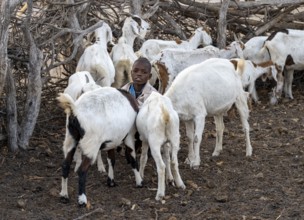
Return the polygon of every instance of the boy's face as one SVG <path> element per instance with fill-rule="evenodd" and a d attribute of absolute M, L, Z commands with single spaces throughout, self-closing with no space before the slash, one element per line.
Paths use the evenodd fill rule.
<path fill-rule="evenodd" d="M 140 62 L 135 62 L 133 65 L 131 75 L 132 79 L 134 84 L 141 85 L 146 84 L 149 79 L 150 79 L 151 75 L 150 69 L 148 64 L 147 64 Z"/>

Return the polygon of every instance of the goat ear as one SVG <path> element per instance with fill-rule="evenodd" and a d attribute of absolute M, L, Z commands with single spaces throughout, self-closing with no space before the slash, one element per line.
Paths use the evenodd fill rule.
<path fill-rule="evenodd" d="M 137 22 L 133 22 L 132 20 L 131 25 L 133 33 L 137 34 L 135 35 L 140 35 L 139 31 L 141 30 L 139 30 L 140 28 L 140 27 Z"/>
<path fill-rule="evenodd" d="M 92 42 L 96 40 L 95 33 L 96 32 L 92 32 L 87 35 L 87 40 L 90 42 Z"/>
<path fill-rule="evenodd" d="M 132 16 L 132 19 L 136 22 L 137 22 L 140 27 L 141 27 L 141 23 L 142 23 L 141 17 L 140 19 L 138 16 Z"/>

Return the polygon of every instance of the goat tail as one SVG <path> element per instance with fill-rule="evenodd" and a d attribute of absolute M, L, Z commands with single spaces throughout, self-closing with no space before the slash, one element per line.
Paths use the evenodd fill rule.
<path fill-rule="evenodd" d="M 107 71 L 100 65 L 96 65 L 94 69 L 91 74 L 92 74 L 93 77 L 96 82 L 96 84 L 103 86 L 112 86 L 107 82 L 107 78 L 108 80 L 110 76 L 109 76 Z"/>
<path fill-rule="evenodd" d="M 75 107 L 74 101 L 72 97 L 68 94 L 64 93 L 60 93 L 58 97 L 56 98 L 59 102 L 59 106 L 64 109 L 64 111 L 67 115 L 71 115 L 72 112 Z"/>
<path fill-rule="evenodd" d="M 239 75 L 240 76 L 242 77 L 243 74 L 245 69 L 245 60 L 243 59 L 239 59 L 239 61 L 237 63 L 236 71 Z"/>
<path fill-rule="evenodd" d="M 167 125 L 168 125 L 170 121 L 170 115 L 167 110 L 162 104 L 161 106 L 162 118 L 166 126 Z"/>
<path fill-rule="evenodd" d="M 133 63 L 131 60 L 127 59 L 123 60 L 120 60 L 115 66 L 116 73 L 115 74 L 115 83 L 113 83 L 117 86 L 113 86 L 119 88 L 129 82 L 132 81 L 131 74 L 132 67 Z"/>

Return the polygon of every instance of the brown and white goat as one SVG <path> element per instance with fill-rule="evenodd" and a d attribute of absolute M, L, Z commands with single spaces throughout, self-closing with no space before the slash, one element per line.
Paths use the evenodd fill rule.
<path fill-rule="evenodd" d="M 277 84 L 273 91 L 271 99 L 271 104 L 276 104 L 281 95 L 284 88 L 285 95 L 292 99 L 293 99 L 292 90 L 292 85 L 294 70 L 304 70 L 304 30 L 284 29 L 279 31 L 273 32 L 266 40 L 263 47 L 259 53 L 265 53 L 265 50 L 268 50 L 271 61 L 277 65 L 279 69 L 279 72 L 277 76 Z M 285 72 L 283 75 L 283 71 Z"/>

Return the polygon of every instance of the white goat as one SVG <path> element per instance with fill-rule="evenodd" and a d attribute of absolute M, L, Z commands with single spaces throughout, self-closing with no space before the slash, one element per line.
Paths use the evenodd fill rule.
<path fill-rule="evenodd" d="M 173 48 L 163 50 L 160 55 L 159 59 L 155 60 L 152 64 L 156 71 L 158 76 L 159 82 L 159 87 L 158 91 L 164 93 L 169 87 L 172 83 L 175 78 L 181 71 L 190 66 L 201 62 L 210 58 L 224 58 L 228 59 L 232 58 L 243 57 L 243 43 L 239 41 L 234 41 L 223 50 L 213 46 L 208 46 L 201 48 L 189 51 L 190 50 L 184 50 Z"/>
<path fill-rule="evenodd" d="M 265 53 L 266 50 L 268 50 L 272 62 L 276 64 L 279 68 L 279 72 L 277 76 L 277 84 L 273 91 L 271 99 L 271 104 L 276 104 L 281 96 L 284 83 L 284 91 L 286 96 L 293 99 L 292 90 L 292 86 L 293 76 L 294 70 L 304 70 L 304 31 L 302 30 L 285 29 L 280 31 L 272 33 L 266 40 L 264 46 L 259 53 Z M 285 75 L 283 78 L 283 70 L 285 70 Z"/>
<path fill-rule="evenodd" d="M 66 93 L 70 95 L 73 99 L 73 100 L 77 100 L 84 91 L 83 92 L 83 87 L 88 84 L 92 84 L 94 85 L 96 84 L 90 73 L 87 71 L 79 71 L 81 72 L 77 72 L 71 75 L 68 80 L 68 84 L 64 91 L 64 93 Z"/>
<path fill-rule="evenodd" d="M 262 48 L 266 39 L 267 39 L 267 36 L 256 36 L 247 41 L 244 45 L 243 53 L 244 59 L 253 61 L 255 63 L 260 63 L 268 61 L 270 59 L 269 54 L 266 50 L 265 53 L 262 54 L 258 52 L 262 49 Z"/>
<path fill-rule="evenodd" d="M 135 175 L 137 186 L 142 186 L 142 179 L 139 172 L 135 153 L 134 140 L 134 136 L 136 131 L 135 122 L 138 110 L 135 99 L 127 92 L 110 87 L 102 87 L 95 90 L 86 92 L 75 101 L 67 94 L 62 93 L 58 98 L 61 106 L 69 116 L 68 125 L 68 132 L 65 138 L 63 147 L 64 157 L 64 161 L 62 167 L 62 187 L 60 195 L 64 202 L 68 201 L 68 191 L 67 185 L 69 170 L 75 151 L 75 147 L 78 143 L 82 153 L 82 163 L 78 170 L 79 182 L 79 190 L 78 201 L 79 205 L 83 205 L 87 204 L 87 198 L 85 192 L 85 187 L 87 172 L 90 165 L 94 163 L 97 157 L 99 150 L 108 151 L 108 163 L 109 167 L 107 184 L 110 186 L 115 186 L 113 168 L 115 160 L 113 153 L 114 149 L 123 142 L 125 143 L 133 171 Z"/>
<path fill-rule="evenodd" d="M 178 113 L 180 120 L 185 121 L 187 137 L 189 138 L 189 148 L 188 159 L 191 167 L 196 168 L 200 165 L 200 146 L 205 123 L 205 117 L 210 116 L 214 117 L 216 128 L 216 144 L 212 156 L 218 156 L 222 148 L 222 143 L 224 127 L 223 117 L 234 103 L 239 112 L 246 139 L 246 156 L 252 156 L 252 147 L 250 142 L 249 129 L 249 125 L 248 121 L 249 113 L 247 102 L 248 93 L 243 90 L 241 79 L 234 66 L 229 60 L 220 58 L 211 58 L 198 64 L 190 66 L 177 75 L 177 77 L 164 95 L 170 98 L 174 108 Z"/>
<path fill-rule="evenodd" d="M 170 99 L 156 92 L 152 92 L 151 94 L 141 107 L 136 120 L 136 126 L 142 141 L 142 151 L 140 161 L 140 172 L 142 179 L 144 176 L 144 170 L 147 160 L 147 155 L 149 146 L 153 157 L 157 167 L 158 179 L 158 188 L 155 200 L 161 200 L 165 195 L 165 179 L 172 183 L 175 181 L 175 185 L 185 190 L 185 186 L 180 176 L 178 165 L 178 159 L 177 155 L 179 150 L 180 139 L 179 128 L 179 120 L 177 112 L 173 108 Z M 171 170 L 171 164 L 173 167 L 173 176 Z M 165 162 L 162 160 L 162 151 Z"/>
<path fill-rule="evenodd" d="M 277 66 L 271 61 L 267 61 L 262 63 L 256 64 L 250 60 L 238 59 L 231 59 L 231 61 L 235 66 L 236 70 L 239 74 L 241 76 L 243 88 L 245 89 L 248 88 L 248 92 L 252 97 L 255 102 L 257 102 L 258 98 L 255 86 L 255 82 L 260 76 L 264 82 L 267 78 L 272 78 L 276 80 L 276 75 L 277 77 L 278 71 Z"/>
<path fill-rule="evenodd" d="M 138 56 L 142 56 L 147 58 L 151 62 L 158 58 L 158 54 L 163 50 L 167 48 L 179 48 L 187 50 L 191 50 L 196 49 L 199 45 L 207 46 L 212 44 L 212 39 L 210 35 L 201 27 L 196 29 L 194 34 L 192 35 L 188 41 L 173 41 L 154 39 L 150 39 L 145 41 L 139 51 L 137 52 Z"/>
<path fill-rule="evenodd" d="M 112 31 L 109 25 L 105 21 L 101 27 L 96 29 L 95 32 L 96 42 L 85 49 L 85 50 L 77 64 L 76 71 L 89 71 L 97 84 L 101 86 L 110 86 L 114 82 L 115 72 L 114 66 L 109 54 L 107 50 L 107 43 L 112 41 Z"/>
<path fill-rule="evenodd" d="M 112 49 L 111 53 L 111 57 L 113 61 L 115 69 L 115 81 L 112 85 L 113 87 L 120 88 L 127 83 L 131 81 L 131 71 L 134 61 L 138 58 L 134 52 L 133 46 L 135 38 L 139 37 L 139 38 L 143 39 L 149 27 L 149 24 L 138 16 L 134 16 L 130 17 L 127 17 L 124 23 L 123 28 L 122 37 L 119 38 L 118 42 Z"/>

